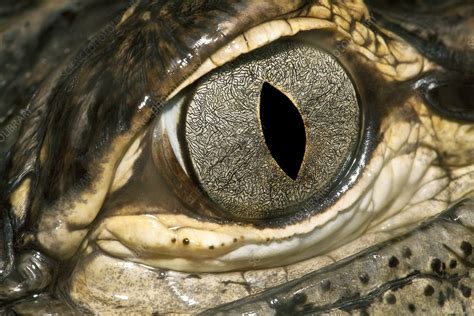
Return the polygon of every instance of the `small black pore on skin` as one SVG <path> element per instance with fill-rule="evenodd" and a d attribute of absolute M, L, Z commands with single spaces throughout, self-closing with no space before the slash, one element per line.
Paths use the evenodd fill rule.
<path fill-rule="evenodd" d="M 292 296 L 290 300 L 286 301 L 282 301 L 276 297 L 269 300 L 268 302 L 271 308 L 275 310 L 277 316 L 290 315 L 296 315 L 309 313 L 313 307 L 313 303 L 306 303 L 308 299 L 307 295 L 304 293 L 297 293 Z"/>
<path fill-rule="evenodd" d="M 325 280 L 321 282 L 321 288 L 323 292 L 327 292 L 330 291 L 331 287 L 331 282 L 329 280 Z"/>
<path fill-rule="evenodd" d="M 359 276 L 359 280 L 362 282 L 360 283 L 367 284 L 369 282 L 370 278 L 368 274 L 364 272 L 365 273 L 361 273 Z"/>
<path fill-rule="evenodd" d="M 296 293 L 292 298 L 292 302 L 297 305 L 299 305 L 304 304 L 307 300 L 307 295 L 304 293 Z"/>
<path fill-rule="evenodd" d="M 433 295 L 435 291 L 433 287 L 434 286 L 428 285 L 427 285 L 424 290 L 424 295 L 427 296 L 431 296 Z"/>
<path fill-rule="evenodd" d="M 436 258 L 431 261 L 431 267 L 432 271 L 438 274 L 441 274 L 441 270 L 442 264 L 440 259 Z"/>
<path fill-rule="evenodd" d="M 389 260 L 388 264 L 390 268 L 395 268 L 399 265 L 399 261 L 397 257 L 393 256 L 389 259 Z"/>
<path fill-rule="evenodd" d="M 415 305 L 410 303 L 409 305 L 408 303 L 408 310 L 412 313 L 414 313 L 416 311 L 416 307 Z"/>
<path fill-rule="evenodd" d="M 391 305 L 394 305 L 396 302 L 397 301 L 395 295 L 391 294 L 388 294 L 386 297 L 386 302 Z"/>
<path fill-rule="evenodd" d="M 188 238 L 184 238 L 182 242 L 183 242 L 184 245 L 189 245 L 190 242 Z"/>
<path fill-rule="evenodd" d="M 451 259 L 449 264 L 449 268 L 453 269 L 456 268 L 457 264 L 457 260 L 455 259 Z"/>
<path fill-rule="evenodd" d="M 471 255 L 472 253 L 472 246 L 469 242 L 465 241 L 463 241 L 460 246 L 460 248 L 463 252 L 464 256 L 467 257 Z"/>

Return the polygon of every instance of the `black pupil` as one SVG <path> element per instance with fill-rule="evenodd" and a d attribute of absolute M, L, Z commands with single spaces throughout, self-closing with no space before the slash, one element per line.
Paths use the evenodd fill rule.
<path fill-rule="evenodd" d="M 304 157 L 306 141 L 305 130 L 303 120 L 297 108 L 287 96 L 267 82 L 265 82 L 262 87 L 260 99 L 260 118 L 264 136 L 266 143 L 273 157 L 280 167 L 291 179 L 296 180 Z"/>

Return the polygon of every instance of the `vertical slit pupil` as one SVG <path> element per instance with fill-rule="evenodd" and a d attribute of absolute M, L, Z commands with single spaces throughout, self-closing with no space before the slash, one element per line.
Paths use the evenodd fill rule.
<path fill-rule="evenodd" d="M 291 179 L 296 180 L 305 154 L 306 138 L 303 120 L 298 110 L 291 100 L 282 92 L 265 81 L 262 87 L 260 98 L 260 118 L 263 132 L 266 144 L 271 154 L 280 167 Z"/>

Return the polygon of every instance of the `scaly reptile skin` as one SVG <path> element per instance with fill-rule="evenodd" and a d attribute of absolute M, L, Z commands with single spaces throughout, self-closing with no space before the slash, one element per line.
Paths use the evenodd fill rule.
<path fill-rule="evenodd" d="M 23 314 L 236 314 L 254 315 L 325 314 L 473 314 L 474 174 L 474 107 L 471 96 L 474 85 L 474 6 L 468 1 L 433 1 L 343 0 L 191 0 L 138 0 L 134 1 L 84 0 L 6 1 L 0 5 L 0 188 L 1 199 L 0 312 Z M 254 77 L 263 76 L 298 109 L 306 132 L 306 151 L 297 180 L 315 163 L 333 166 L 328 184 L 311 202 L 303 201 L 317 185 L 298 189 L 300 182 L 286 179 L 267 148 L 262 119 L 258 117 L 262 91 L 243 92 L 242 83 L 253 89 Z M 347 101 L 351 91 L 351 111 L 344 112 L 339 102 L 323 132 L 310 135 L 312 121 L 305 118 L 312 105 L 325 112 L 324 103 Z M 353 139 L 336 157 L 347 156 L 346 161 L 329 161 L 310 150 L 322 140 L 328 152 L 344 125 Z M 248 191 L 219 205 L 221 194 L 239 195 L 239 188 L 258 191 L 262 180 L 270 190 L 253 205 Z M 314 72 L 302 68 L 301 50 L 325 60 Z M 255 175 L 259 164 L 269 169 L 257 180 L 238 181 L 247 174 Z M 212 161 L 208 181 L 200 184 L 201 166 L 208 167 L 206 157 Z M 259 161 L 235 168 L 246 155 L 257 152 Z M 233 141 L 241 156 L 219 156 L 228 149 Z M 361 130 L 337 122 L 339 112 Z M 335 78 L 351 78 L 331 89 L 325 90 Z M 272 61 L 279 65 L 261 72 L 254 65 L 270 65 Z M 315 80 L 294 79 L 309 73 L 318 73 Z M 293 195 L 289 200 L 284 194 L 264 205 L 275 192 Z M 251 114 L 239 125 L 240 112 L 249 109 Z M 273 214 L 271 204 L 283 208 L 290 199 L 289 207 Z M 319 99 L 306 91 L 327 91 Z M 272 57 L 277 50 L 287 61 Z M 285 192 L 285 182 L 295 186 Z M 245 72 L 235 70 L 244 64 Z"/>

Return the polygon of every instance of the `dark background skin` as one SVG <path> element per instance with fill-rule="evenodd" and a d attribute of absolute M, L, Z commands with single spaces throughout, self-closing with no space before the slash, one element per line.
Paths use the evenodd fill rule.
<path fill-rule="evenodd" d="M 26 218 L 12 218 L 7 215 L 8 204 L 4 201 L 2 224 L 10 222 L 17 237 L 11 240 L 1 240 L 5 245 L 19 240 L 25 224 L 31 228 L 40 208 L 58 199 L 87 174 L 94 174 L 96 162 L 107 153 L 112 139 L 130 129 L 131 122 L 137 119 L 136 106 L 145 94 L 150 94 L 156 104 L 160 104 L 169 93 L 218 47 L 244 30 L 280 15 L 291 16 L 293 12 L 304 9 L 308 1 L 222 1 L 142 1 L 136 12 L 150 11 L 152 17 L 160 17 L 151 25 L 139 19 L 126 20 L 120 32 L 106 27 L 111 23 L 117 23 L 128 2 L 101 1 L 84 1 L 78 6 L 68 6 L 16 24 L 22 13 L 36 5 L 33 0 L 19 4 L 15 1 L 5 1 L 0 6 L 0 28 L 13 25 L 11 32 L 0 34 L 0 117 L 16 117 L 32 97 L 36 99 L 25 118 L 18 142 L 9 150 L 20 129 L 15 130 L 1 149 L 2 157 L 0 167 L 2 174 L 1 192 L 6 196 L 26 177 L 31 177 L 39 189 L 30 203 L 30 212 Z M 474 68 L 474 44 L 469 45 L 473 27 L 474 6 L 462 1 L 372 1 L 368 2 L 381 24 L 399 34 L 428 57 L 443 66 L 457 78 L 470 82 Z M 459 116 L 466 120 L 472 119 L 472 108 L 467 107 L 460 114 L 447 107 L 438 108 L 447 115 Z M 38 170 L 39 145 L 48 139 L 46 163 Z M 99 29 L 104 29 L 103 36 L 88 47 L 83 44 Z M 187 54 L 191 55 L 187 67 L 179 68 L 174 65 Z M 205 33 L 211 42 L 204 46 L 196 45 L 196 41 Z M 58 130 L 73 130 L 82 137 L 76 138 L 70 133 L 57 133 Z M 88 121 L 78 121 L 79 114 L 88 111 Z M 110 95 L 108 91 L 127 91 L 126 95 Z M 228 21 L 225 29 L 217 30 L 215 26 Z M 3 251 L 4 263 L 12 253 Z M 83 101 L 85 92 L 89 94 L 91 101 Z M 38 101 L 42 97 L 49 99 L 47 104 Z M 458 10 L 445 10 L 457 4 Z M 33 96 L 40 86 L 42 92 Z M 60 76 L 69 64 L 70 69 Z M 458 36 L 451 36 L 455 30 Z M 91 184 L 85 181 L 85 188 Z"/>

